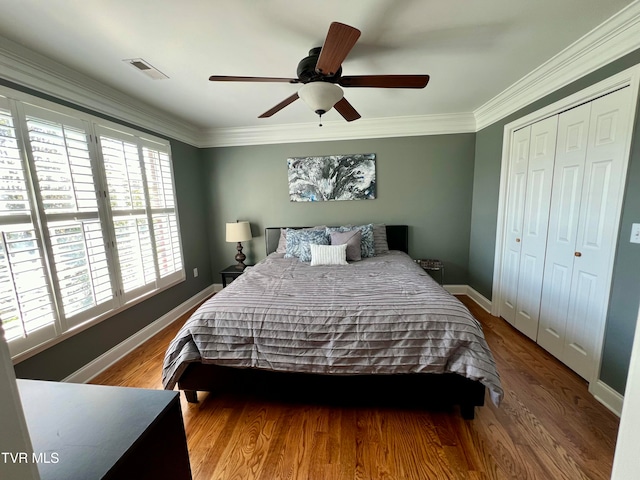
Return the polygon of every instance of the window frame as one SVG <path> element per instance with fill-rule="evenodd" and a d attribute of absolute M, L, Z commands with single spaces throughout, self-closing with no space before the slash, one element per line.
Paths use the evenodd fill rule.
<path fill-rule="evenodd" d="M 13 361 L 17 363 L 69 338 L 74 335 L 124 311 L 186 280 L 186 270 L 182 234 L 180 227 L 176 186 L 170 141 L 84 112 L 5 87 L 0 86 L 0 104 L 11 113 L 26 181 L 31 215 L 19 215 L 27 218 L 37 232 L 37 240 L 48 278 L 47 287 L 54 304 L 55 321 L 23 337 L 13 339 L 8 342 Z M 176 229 L 175 236 L 180 244 L 174 271 L 164 277 L 159 276 L 159 258 L 156 246 L 152 245 L 156 279 L 152 286 L 134 290 L 124 295 L 115 241 L 114 219 L 118 216 L 110 209 L 103 155 L 99 139 L 100 132 L 113 133 L 136 144 L 138 148 L 140 165 L 144 176 L 145 158 L 142 154 L 144 147 L 168 155 L 170 169 L 171 193 L 174 206 L 165 210 L 175 217 Z M 45 213 L 37 181 L 37 175 L 27 127 L 27 115 L 38 117 L 37 112 L 49 111 L 53 122 L 65 116 L 73 126 L 86 126 L 87 142 L 91 164 L 95 171 L 93 178 L 98 206 L 98 211 L 87 213 Z M 105 244 L 106 254 L 113 296 L 98 308 L 94 306 L 66 318 L 59 296 L 61 286 L 57 284 L 52 248 L 48 230 L 52 221 L 47 222 L 48 217 L 82 222 L 86 218 L 98 219 Z M 147 217 L 152 223 L 154 210 L 147 194 L 144 208 Z M 17 218 L 1 224 L 16 223 Z M 148 226 L 153 233 L 153 224 Z"/>

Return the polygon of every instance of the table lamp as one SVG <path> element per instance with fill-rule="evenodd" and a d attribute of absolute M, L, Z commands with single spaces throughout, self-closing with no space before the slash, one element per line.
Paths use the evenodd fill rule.
<path fill-rule="evenodd" d="M 237 249 L 238 253 L 236 254 L 235 259 L 237 261 L 236 268 L 242 270 L 247 266 L 243 263 L 246 257 L 242 252 L 243 248 L 241 242 L 251 240 L 252 236 L 249 221 L 238 221 L 238 222 L 226 224 L 226 242 L 237 242 Z"/>

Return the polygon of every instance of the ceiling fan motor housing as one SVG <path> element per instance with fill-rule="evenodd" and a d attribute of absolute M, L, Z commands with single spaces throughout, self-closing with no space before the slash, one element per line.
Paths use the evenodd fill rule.
<path fill-rule="evenodd" d="M 342 68 L 341 66 L 333 76 L 325 76 L 317 72 L 316 71 L 316 66 L 320 53 L 322 47 L 317 47 L 309 50 L 309 55 L 300 61 L 297 68 L 297 75 L 299 80 L 303 83 L 307 83 L 320 80 L 334 83 L 338 82 L 342 72 Z"/>

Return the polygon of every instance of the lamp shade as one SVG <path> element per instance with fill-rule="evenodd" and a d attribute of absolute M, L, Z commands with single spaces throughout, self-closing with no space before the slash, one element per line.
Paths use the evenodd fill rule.
<path fill-rule="evenodd" d="M 250 240 L 252 238 L 249 221 L 240 221 L 242 222 L 228 223 L 226 225 L 226 242 L 241 242 Z"/>
<path fill-rule="evenodd" d="M 298 96 L 316 113 L 323 114 L 330 110 L 337 102 L 343 98 L 343 92 L 341 88 L 335 84 L 322 81 L 318 81 L 305 84 L 298 91 Z"/>

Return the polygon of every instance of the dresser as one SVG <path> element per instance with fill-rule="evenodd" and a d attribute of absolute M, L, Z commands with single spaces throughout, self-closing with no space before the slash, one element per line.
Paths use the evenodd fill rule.
<path fill-rule="evenodd" d="M 157 479 L 188 480 L 192 479 L 178 392 L 29 380 L 17 380 L 18 387 L 27 424 L 42 480 L 145 479 Z"/>

